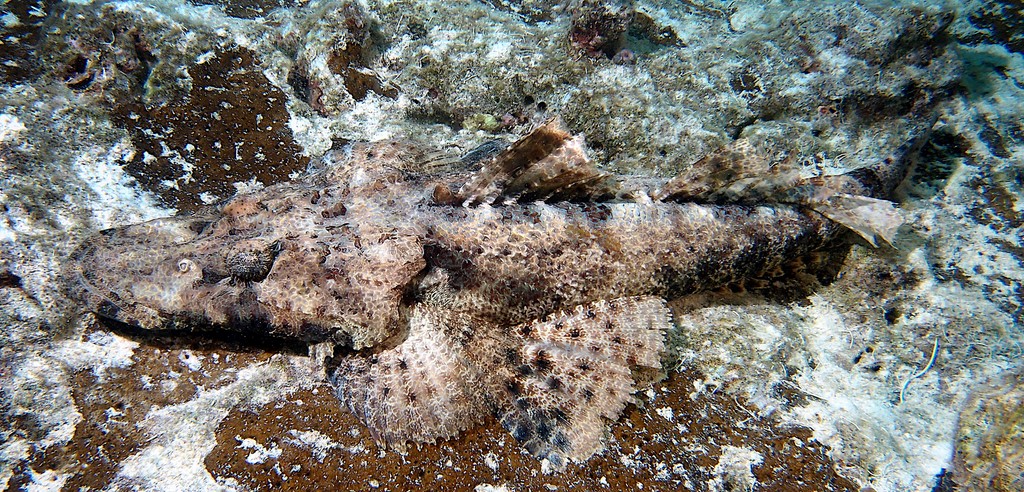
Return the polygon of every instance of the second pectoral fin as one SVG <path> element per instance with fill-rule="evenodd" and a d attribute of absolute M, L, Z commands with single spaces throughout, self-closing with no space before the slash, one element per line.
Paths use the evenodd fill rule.
<path fill-rule="evenodd" d="M 664 331 L 671 325 L 671 317 L 663 301 L 655 297 L 637 297 L 598 302 L 579 307 L 572 311 L 557 313 L 546 319 L 514 327 L 513 334 L 520 337 L 520 342 L 507 357 L 508 366 L 494 372 L 502 380 L 498 385 L 495 402 L 501 424 L 538 459 L 547 459 L 555 469 L 560 469 L 569 461 L 582 461 L 601 450 L 606 421 L 618 418 L 635 389 L 632 367 L 660 368 L 660 358 L 664 349 Z"/>

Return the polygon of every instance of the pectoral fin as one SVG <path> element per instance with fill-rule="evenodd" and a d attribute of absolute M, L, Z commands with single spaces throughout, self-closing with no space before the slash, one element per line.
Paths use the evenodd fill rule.
<path fill-rule="evenodd" d="M 601 450 L 606 421 L 617 419 L 635 390 L 634 368 L 658 369 L 664 346 L 664 332 L 671 324 L 670 312 L 659 297 L 637 297 L 592 303 L 505 331 L 442 308 L 417 306 L 410 318 L 408 338 L 395 347 L 373 355 L 352 355 L 341 360 L 331 379 L 339 396 L 379 442 L 403 453 L 408 442 L 428 442 L 451 437 L 479 422 L 489 411 L 496 411 L 502 425 L 538 459 L 546 459 L 554 469 L 561 469 L 570 461 L 582 461 Z"/>
<path fill-rule="evenodd" d="M 664 332 L 671 324 L 669 311 L 659 297 L 640 297 L 598 302 L 517 327 L 512 332 L 522 337 L 521 345 L 509 355 L 510 368 L 496 373 L 503 378 L 498 393 L 498 414 L 501 424 L 538 459 L 547 459 L 553 468 L 562 469 L 568 461 L 582 461 L 601 450 L 606 421 L 617 419 L 635 390 L 632 367 L 660 368 L 660 356 L 664 349 Z"/>
<path fill-rule="evenodd" d="M 453 436 L 479 422 L 490 412 L 476 367 L 467 360 L 467 343 L 474 330 L 469 319 L 441 310 L 421 306 L 416 308 L 410 318 L 408 337 L 398 346 L 375 355 L 353 355 L 342 360 L 331 379 L 338 396 L 369 429 L 377 441 L 403 453 L 407 442 L 431 442 Z"/>

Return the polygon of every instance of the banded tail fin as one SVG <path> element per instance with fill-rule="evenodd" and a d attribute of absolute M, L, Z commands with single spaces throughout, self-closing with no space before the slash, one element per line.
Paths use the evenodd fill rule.
<path fill-rule="evenodd" d="M 459 190 L 458 195 L 466 206 L 492 203 L 500 197 L 512 200 L 585 199 L 610 192 L 609 176 L 596 169 L 586 155 L 581 136 L 573 137 L 564 127 L 560 119 L 556 117 L 543 124 L 486 162 L 480 170 Z"/>
<path fill-rule="evenodd" d="M 664 332 L 671 325 L 671 317 L 662 299 L 654 297 L 638 297 L 599 302 L 579 307 L 571 312 L 558 313 L 545 320 L 521 325 L 512 331 L 521 339 L 508 355 L 509 366 L 494 373 L 500 423 L 538 459 L 546 459 L 554 469 L 561 469 L 570 461 L 580 462 L 601 450 L 606 421 L 618 418 L 635 391 L 632 366 L 660 369 L 660 357 L 664 349 Z"/>

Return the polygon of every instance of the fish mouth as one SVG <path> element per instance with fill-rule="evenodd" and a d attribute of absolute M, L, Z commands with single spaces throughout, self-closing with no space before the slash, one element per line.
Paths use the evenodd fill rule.
<path fill-rule="evenodd" d="M 79 261 L 82 257 L 87 259 L 90 248 L 80 247 L 73 256 L 70 264 L 64 271 L 65 291 L 67 296 L 81 307 L 82 312 L 91 312 L 104 319 L 131 324 L 124 312 L 125 300 L 111 289 L 104 287 L 92 280 L 91 276 Z"/>
<path fill-rule="evenodd" d="M 257 347 L 262 350 L 286 351 L 298 355 L 308 354 L 308 342 L 275 335 L 257 322 L 250 320 L 247 330 L 226 330 L 214 323 L 205 315 L 193 312 L 169 314 L 152 309 L 142 304 L 126 299 L 113 290 L 90 280 L 90 276 L 80 264 L 72 263 L 65 271 L 67 296 L 81 306 L 80 314 L 93 313 L 104 328 L 134 339 L 150 339 L 154 337 L 180 338 L 185 344 L 193 340 L 188 338 L 198 334 L 202 339 L 228 343 L 233 347 Z"/>
<path fill-rule="evenodd" d="M 104 279 L 125 279 L 131 277 L 131 272 L 127 271 L 112 259 L 117 258 L 116 251 L 107 243 L 118 230 L 104 230 L 98 235 L 83 243 L 72 253 L 62 275 L 66 295 L 80 306 L 82 312 L 91 312 L 103 319 L 138 326 L 149 329 L 163 329 L 166 320 L 155 310 L 143 308 L 137 303 L 125 297 L 125 293 L 121 292 Z"/>
<path fill-rule="evenodd" d="M 90 280 L 91 275 L 80 264 L 74 264 L 67 271 L 67 293 L 70 298 L 81 305 L 84 313 L 90 312 L 103 321 L 151 332 L 207 331 L 213 323 L 203 315 L 192 313 L 173 316 L 126 298 L 113 289 Z"/>

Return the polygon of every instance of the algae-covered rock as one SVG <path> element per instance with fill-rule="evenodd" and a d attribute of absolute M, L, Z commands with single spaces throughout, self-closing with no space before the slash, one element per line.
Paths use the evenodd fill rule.
<path fill-rule="evenodd" d="M 493 131 L 499 128 L 499 122 L 493 115 L 480 113 L 476 113 L 466 118 L 463 122 L 463 128 L 472 131 L 478 130 Z"/>
<path fill-rule="evenodd" d="M 1024 383 L 1024 365 L 996 376 L 973 391 L 959 417 L 954 468 L 955 480 L 968 490 L 1015 491 L 1024 490 Z"/>
<path fill-rule="evenodd" d="M 294 68 L 289 74 L 288 81 L 297 96 L 323 115 L 336 115 L 356 102 L 364 100 L 371 92 L 391 98 L 397 97 L 397 89 L 383 80 L 371 66 L 373 61 L 379 54 L 379 45 L 383 43 L 376 19 L 367 13 L 358 2 L 325 2 L 296 24 L 296 29 L 285 32 L 282 38 L 297 41 L 297 45 L 285 47 L 297 51 Z"/>

